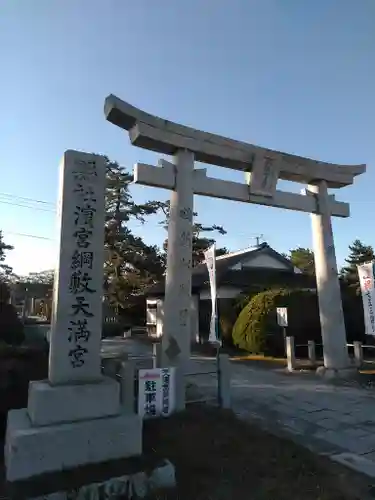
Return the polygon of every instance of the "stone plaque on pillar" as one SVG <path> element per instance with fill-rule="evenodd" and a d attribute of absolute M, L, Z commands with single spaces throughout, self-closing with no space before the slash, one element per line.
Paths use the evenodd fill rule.
<path fill-rule="evenodd" d="M 60 246 L 58 262 L 54 285 L 53 321 L 51 331 L 49 374 L 50 384 L 58 384 L 95 381 L 101 378 L 100 355 L 102 320 L 103 269 L 104 255 L 104 232 L 105 212 L 104 208 L 105 186 L 105 159 L 100 156 L 72 151 L 66 151 L 61 166 L 58 216 L 59 220 Z"/>

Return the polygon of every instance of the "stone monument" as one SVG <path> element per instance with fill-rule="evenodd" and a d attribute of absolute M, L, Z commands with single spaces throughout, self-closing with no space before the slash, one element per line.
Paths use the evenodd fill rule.
<path fill-rule="evenodd" d="M 168 231 L 168 249 L 164 315 L 163 348 L 163 364 L 186 367 L 190 356 L 190 347 L 188 337 L 190 319 L 186 311 L 191 296 L 191 241 L 193 198 L 195 194 L 312 213 L 313 240 L 324 354 L 325 371 L 333 375 L 351 367 L 346 345 L 346 337 L 331 224 L 331 216 L 349 217 L 349 204 L 336 201 L 334 195 L 328 194 L 328 188 L 340 188 L 354 183 L 354 177 L 365 172 L 366 166 L 362 164 L 347 166 L 328 163 L 271 150 L 191 128 L 148 114 L 111 94 L 105 101 L 104 112 L 108 121 L 128 131 L 130 140 L 133 145 L 173 157 L 173 163 L 162 161 L 156 166 L 136 163 L 134 170 L 135 183 L 172 190 L 171 213 Z M 194 161 L 245 171 L 246 183 L 231 182 L 207 177 L 205 170 L 194 169 Z M 277 190 L 278 179 L 307 184 L 309 188 L 302 194 Z"/>
<path fill-rule="evenodd" d="M 60 242 L 59 259 L 54 284 L 54 310 L 50 345 L 49 380 L 31 382 L 29 386 L 28 408 L 9 411 L 5 449 L 6 478 L 11 482 L 29 478 L 48 472 L 56 472 L 86 464 L 102 462 L 142 454 L 142 421 L 136 414 L 123 414 L 120 403 L 120 387 L 117 381 L 102 376 L 100 350 L 101 344 L 104 246 L 105 159 L 100 156 L 74 151 L 66 151 L 62 162 L 60 174 L 60 191 L 58 211 Z"/>

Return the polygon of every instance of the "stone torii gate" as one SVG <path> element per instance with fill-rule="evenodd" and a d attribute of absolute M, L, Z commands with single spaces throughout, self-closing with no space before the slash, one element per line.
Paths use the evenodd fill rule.
<path fill-rule="evenodd" d="M 352 184 L 355 176 L 365 172 L 366 164 L 346 166 L 328 163 L 271 150 L 190 128 L 146 113 L 110 94 L 105 101 L 105 115 L 108 121 L 128 131 L 130 140 L 133 145 L 173 157 L 173 163 L 160 159 L 157 166 L 137 163 L 134 168 L 134 182 L 140 184 L 172 190 L 170 220 L 168 230 L 168 246 L 164 312 L 163 353 L 162 364 L 186 367 L 190 354 L 190 322 L 193 196 L 195 194 L 310 213 L 312 220 L 313 242 L 321 327 L 324 350 L 324 368 L 331 375 L 350 367 L 346 343 L 346 338 L 331 221 L 331 216 L 349 217 L 349 205 L 336 200 L 334 195 L 328 194 L 328 188 L 339 188 Z M 207 177 L 205 169 L 194 170 L 194 161 L 245 171 L 246 184 Z M 278 179 L 308 184 L 301 194 L 287 192 L 276 189 Z"/>

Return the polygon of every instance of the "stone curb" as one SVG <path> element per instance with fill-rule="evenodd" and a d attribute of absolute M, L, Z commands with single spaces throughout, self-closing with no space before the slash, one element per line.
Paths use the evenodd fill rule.
<path fill-rule="evenodd" d="M 363 456 L 348 452 L 337 454 L 328 456 L 332 460 L 346 466 L 371 478 L 375 478 L 375 464 L 372 460 L 367 459 Z"/>

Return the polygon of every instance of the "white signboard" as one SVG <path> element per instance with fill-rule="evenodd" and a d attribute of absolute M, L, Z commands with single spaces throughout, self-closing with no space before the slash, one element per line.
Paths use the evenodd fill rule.
<path fill-rule="evenodd" d="M 284 327 L 288 326 L 287 309 L 286 307 L 281 307 L 283 308 L 277 308 L 276 311 L 277 317 L 277 321 L 278 325 Z"/>
<path fill-rule="evenodd" d="M 375 336 L 375 301 L 374 278 L 374 262 L 366 263 L 367 264 L 358 265 L 358 272 L 364 312 L 365 334 Z"/>
<path fill-rule="evenodd" d="M 138 414 L 144 418 L 167 416 L 171 414 L 175 409 L 175 368 L 158 368 L 154 369 L 145 369 L 139 370 L 138 401 Z"/>

